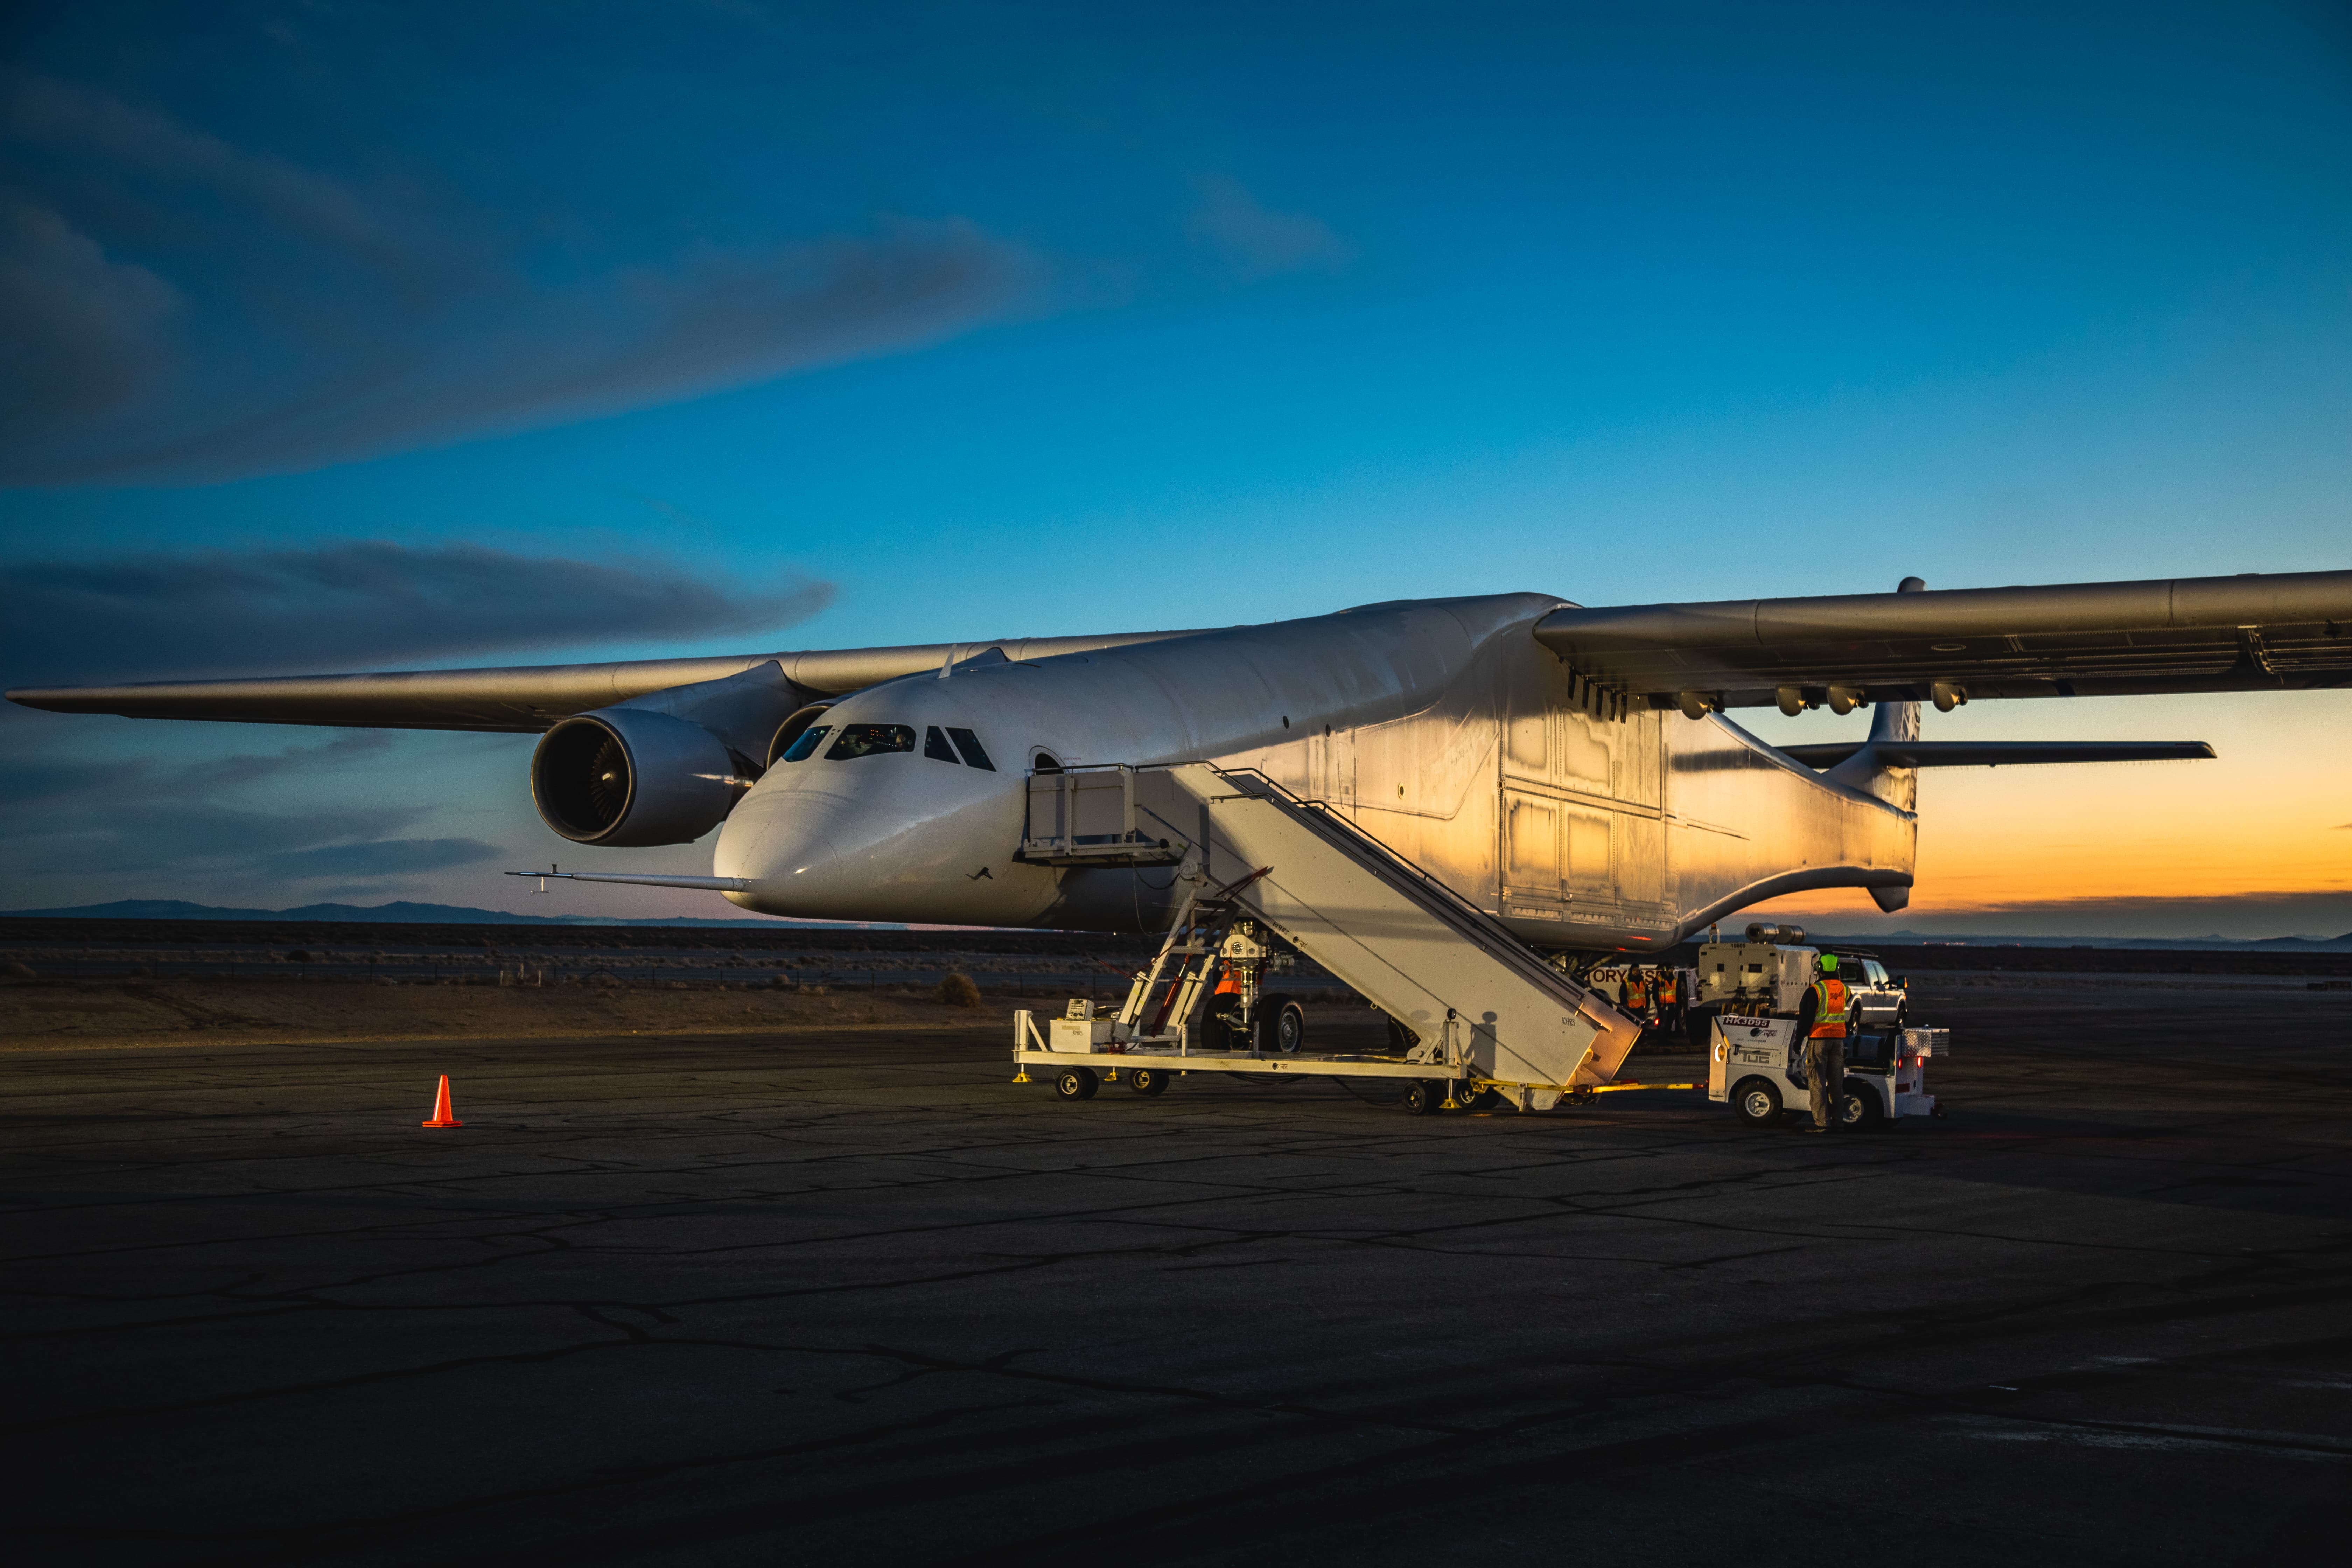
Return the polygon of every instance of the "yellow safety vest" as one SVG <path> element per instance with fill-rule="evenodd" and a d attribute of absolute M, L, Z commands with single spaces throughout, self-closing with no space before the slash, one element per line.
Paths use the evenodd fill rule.
<path fill-rule="evenodd" d="M 1817 1020 L 1808 1037 L 1843 1039 L 1846 1034 L 1847 995 L 1843 981 L 1832 977 L 1822 977 L 1813 988 L 1817 1002 Z"/>

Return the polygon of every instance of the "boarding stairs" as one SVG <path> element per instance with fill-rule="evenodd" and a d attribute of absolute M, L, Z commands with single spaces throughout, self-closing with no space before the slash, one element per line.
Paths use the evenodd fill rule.
<path fill-rule="evenodd" d="M 1640 1037 L 1641 1025 L 1536 953 L 1496 920 L 1325 805 L 1299 798 L 1259 773 L 1192 763 L 1166 767 L 1083 770 L 1035 777 L 1024 858 L 1060 864 L 1179 864 L 1179 873 L 1240 908 L 1412 1032 L 1418 1041 L 1402 1060 L 1371 1069 L 1389 1077 L 1418 1067 L 1433 1079 L 1477 1081 L 1522 1109 L 1547 1109 L 1561 1097 L 1610 1085 Z M 1341 1071 L 1337 1058 L 1297 1059 L 1285 1070 Z"/>

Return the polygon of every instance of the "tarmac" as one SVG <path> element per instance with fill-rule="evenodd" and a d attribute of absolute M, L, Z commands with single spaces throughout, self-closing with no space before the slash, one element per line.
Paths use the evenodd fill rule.
<path fill-rule="evenodd" d="M 885 1562 L 1777 1563 L 2334 1559 L 2352 1491 L 2352 994 L 2149 991 L 2123 984 L 1916 993 L 1922 1019 L 1953 1026 L 1958 1054 L 1930 1075 L 1951 1115 L 1872 1135 L 1746 1130 L 1700 1095 L 1629 1092 L 1549 1114 L 1410 1117 L 1318 1079 L 1281 1088 L 1195 1074 L 1152 1100 L 1110 1086 L 1085 1105 L 1009 1082 L 1005 1030 L 977 1026 L 551 1038 L 16 1048 L 0 1138 L 0 1327 L 9 1349 L 0 1444 L 20 1563 Z M 445 1071 L 463 1129 L 420 1129 Z M 1696 1058 L 1635 1058 L 1644 1077 L 1684 1077 Z"/>

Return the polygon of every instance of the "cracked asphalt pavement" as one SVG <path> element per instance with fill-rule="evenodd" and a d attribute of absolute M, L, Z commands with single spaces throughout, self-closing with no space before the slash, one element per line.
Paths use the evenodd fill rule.
<path fill-rule="evenodd" d="M 1834 1139 L 1746 1130 L 1698 1096 L 1641 1092 L 1551 1114 L 1408 1117 L 1319 1080 L 1272 1087 L 1195 1075 L 1150 1100 L 1112 1086 L 1082 1106 L 1010 1082 L 999 1028 L 741 1036 L 104 1048 L 9 1053 L 0 1239 L 8 1367 L 0 1426 L 17 1561 L 132 1563 L 1243 1561 L 1763 1563 L 2081 1558 L 2203 1563 L 2339 1550 L 2352 1479 L 2351 996 L 2139 991 L 1922 989 L 1919 1012 L 1955 1027 L 1959 1054 L 1933 1075 L 1950 1119 Z M 464 1128 L 419 1129 L 444 1070 Z"/>

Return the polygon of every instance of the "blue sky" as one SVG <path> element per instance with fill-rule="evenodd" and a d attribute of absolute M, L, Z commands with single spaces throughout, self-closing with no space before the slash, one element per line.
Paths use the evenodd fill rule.
<path fill-rule="evenodd" d="M 826 7 L 710 5 L 36 5 L 11 10 L 0 110 L 0 561 L 17 630 L 0 638 L 10 683 L 803 647 L 1269 619 L 1396 596 L 1539 589 L 1592 603 L 1882 589 L 1915 571 L 1937 586 L 2352 566 L 2352 21 L 2322 4 L 1973 7 L 1938 17 L 1891 7 Z M 551 858 L 521 783 L 528 740 L 404 736 L 331 752 L 328 734 L 8 716 L 9 906 L 169 896 L 218 902 L 509 900 L 488 870 Z M 2336 832 L 2312 741 L 2352 718 L 2334 699 L 2280 699 L 2225 763 L 2251 789 L 2300 768 L 2311 850 L 2270 854 L 2239 892 L 2336 898 L 2352 929 L 2352 832 Z M 1972 708 L 1953 732 L 2197 735 L 2243 718 L 2212 699 Z M 578 891 L 577 908 L 703 910 L 691 898 Z M 2137 818 L 2110 857 L 2144 861 L 2160 826 Z"/>

